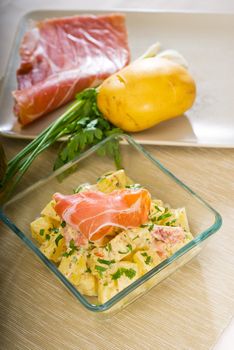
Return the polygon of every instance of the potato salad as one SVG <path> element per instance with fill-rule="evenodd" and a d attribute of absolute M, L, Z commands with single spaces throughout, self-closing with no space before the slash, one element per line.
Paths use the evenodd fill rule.
<path fill-rule="evenodd" d="M 50 260 L 55 263 L 60 271 L 83 295 L 97 297 L 98 303 L 103 304 L 140 277 L 169 257 L 186 244 L 193 239 L 188 223 L 185 208 L 173 208 L 156 198 L 152 198 L 150 192 L 145 188 L 129 179 L 124 170 L 119 170 L 102 175 L 95 184 L 84 183 L 75 189 L 73 194 L 68 194 L 55 193 L 50 201 L 41 212 L 40 217 L 36 218 L 31 224 L 32 237 L 39 243 L 41 252 Z"/>

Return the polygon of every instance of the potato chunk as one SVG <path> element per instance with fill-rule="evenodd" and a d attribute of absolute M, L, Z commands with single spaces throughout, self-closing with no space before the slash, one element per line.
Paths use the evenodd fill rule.
<path fill-rule="evenodd" d="M 86 270 L 86 257 L 79 252 L 78 253 L 77 251 L 72 254 L 68 256 L 63 256 L 60 263 L 59 268 L 60 272 L 64 274 L 69 281 L 75 285 L 78 285 L 80 282 L 81 276 Z"/>
<path fill-rule="evenodd" d="M 54 200 L 51 200 L 45 207 L 41 212 L 41 215 L 44 216 L 48 217 L 54 221 L 59 223 L 61 220 L 59 216 L 57 214 L 54 208 L 55 202 Z"/>
<path fill-rule="evenodd" d="M 105 193 L 109 193 L 115 190 L 125 188 L 126 185 L 129 184 L 129 180 L 126 175 L 124 170 L 118 170 L 118 171 L 110 173 L 110 174 L 102 176 L 97 183 L 96 187 L 97 187 L 98 190 Z"/>
<path fill-rule="evenodd" d="M 185 208 L 177 208 L 179 209 L 174 209 L 174 214 L 176 221 L 175 227 L 176 226 L 180 226 L 187 232 L 189 232 L 190 231 L 188 221 L 186 212 Z"/>
<path fill-rule="evenodd" d="M 97 279 L 91 273 L 87 272 L 84 272 L 80 277 L 79 284 L 78 282 L 77 288 L 80 293 L 89 296 L 97 296 Z"/>
<path fill-rule="evenodd" d="M 146 250 L 148 251 L 139 251 L 135 253 L 133 257 L 133 261 L 137 264 L 139 270 L 139 274 L 142 276 L 143 275 L 149 271 L 161 262 L 161 260 L 157 253 L 151 250 Z"/>
<path fill-rule="evenodd" d="M 58 262 L 61 260 L 62 256 L 62 255 L 66 250 L 65 240 L 63 236 L 59 233 L 53 234 L 55 233 L 51 233 L 50 236 L 48 234 L 47 238 L 41 246 L 40 249 L 43 254 L 49 259 L 57 263 Z"/>
<path fill-rule="evenodd" d="M 116 294 L 118 293 L 117 287 L 114 281 L 110 280 L 99 280 L 98 283 L 98 301 L 101 305 L 102 304 L 106 302 L 110 299 Z"/>
<path fill-rule="evenodd" d="M 122 261 L 115 264 L 104 272 L 103 275 L 99 276 L 98 285 L 98 299 L 100 303 L 104 303 L 133 282 L 139 277 L 139 270 L 137 264 L 127 261 Z"/>
<path fill-rule="evenodd" d="M 128 286 L 136 280 L 139 276 L 139 270 L 137 264 L 135 263 L 130 262 L 126 261 L 121 261 L 112 268 L 111 275 L 116 284 L 118 292 L 122 290 Z"/>
<path fill-rule="evenodd" d="M 41 244 L 46 241 L 46 235 L 50 234 L 50 229 L 53 228 L 53 222 L 47 217 L 39 217 L 39 218 L 33 221 L 30 225 L 32 236 L 35 239 Z"/>

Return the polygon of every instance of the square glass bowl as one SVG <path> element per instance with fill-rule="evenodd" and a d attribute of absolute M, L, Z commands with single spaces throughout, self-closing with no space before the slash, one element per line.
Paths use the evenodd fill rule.
<path fill-rule="evenodd" d="M 160 282 L 179 267 L 183 265 L 198 253 L 208 238 L 220 228 L 222 221 L 221 216 L 208 204 L 177 178 L 156 159 L 133 140 L 129 135 L 114 135 L 84 153 L 75 160 L 64 166 L 46 178 L 39 181 L 4 204 L 0 212 L 0 219 L 26 244 L 57 277 L 64 285 L 84 307 L 92 312 L 104 315 L 108 315 L 121 309 Z M 106 155 L 102 156 L 96 155 L 109 142 L 113 142 L 118 138 L 121 142 L 121 148 L 122 166 L 129 177 L 135 182 L 141 184 L 151 192 L 153 198 L 161 199 L 165 203 L 169 203 L 173 208 L 182 207 L 186 208 L 191 231 L 195 238 L 169 258 L 165 260 L 116 295 L 111 299 L 103 304 L 98 304 L 96 298 L 83 296 L 77 290 L 58 269 L 56 265 L 49 260 L 42 254 L 36 241 L 31 237 L 30 224 L 35 218 L 39 216 L 42 209 L 51 199 L 52 195 L 56 192 L 71 194 L 78 185 L 86 182 L 95 183 L 100 175 L 115 169 L 114 161 Z"/>

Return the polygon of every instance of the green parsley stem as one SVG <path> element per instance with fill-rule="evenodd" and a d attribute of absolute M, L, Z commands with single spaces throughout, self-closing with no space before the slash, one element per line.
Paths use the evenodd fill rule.
<path fill-rule="evenodd" d="M 1 190 L 0 197 L 0 201 L 4 202 L 11 194 L 16 185 L 20 180 L 35 159 L 46 149 L 64 136 L 68 136 L 68 141 L 63 144 L 63 148 L 60 152 L 55 164 L 54 169 L 56 169 L 69 161 L 73 160 L 76 156 L 89 147 L 103 140 L 111 134 L 120 133 L 120 129 L 116 128 L 109 122 L 103 118 L 97 106 L 96 100 L 97 90 L 92 87 L 78 94 L 76 99 L 64 113 L 54 122 L 50 125 L 19 153 L 8 162 L 6 171 L 0 185 Z M 118 143 L 111 140 L 107 145 L 107 154 L 111 155 L 115 160 L 116 166 L 120 169 L 120 156 Z"/>

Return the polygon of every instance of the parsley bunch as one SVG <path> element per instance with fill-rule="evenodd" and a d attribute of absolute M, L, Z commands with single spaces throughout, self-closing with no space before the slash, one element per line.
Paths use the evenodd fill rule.
<path fill-rule="evenodd" d="M 120 133 L 121 129 L 117 128 L 108 121 L 104 119 L 97 106 L 96 100 L 97 94 L 97 89 L 90 88 L 76 95 L 76 99 L 66 111 L 55 121 L 50 125 L 30 143 L 20 152 L 8 162 L 6 170 L 4 175 L 1 179 L 0 186 L 3 190 L 8 189 L 9 196 L 15 186 L 20 180 L 36 157 L 55 142 L 65 136 L 67 139 L 59 150 L 58 156 L 54 165 L 54 170 L 72 160 L 88 148 L 107 138 L 109 135 Z M 114 157 L 117 168 L 120 168 L 120 160 L 119 145 L 117 140 L 111 140 L 106 145 L 100 149 L 99 154 L 102 155 L 107 154 Z"/>

